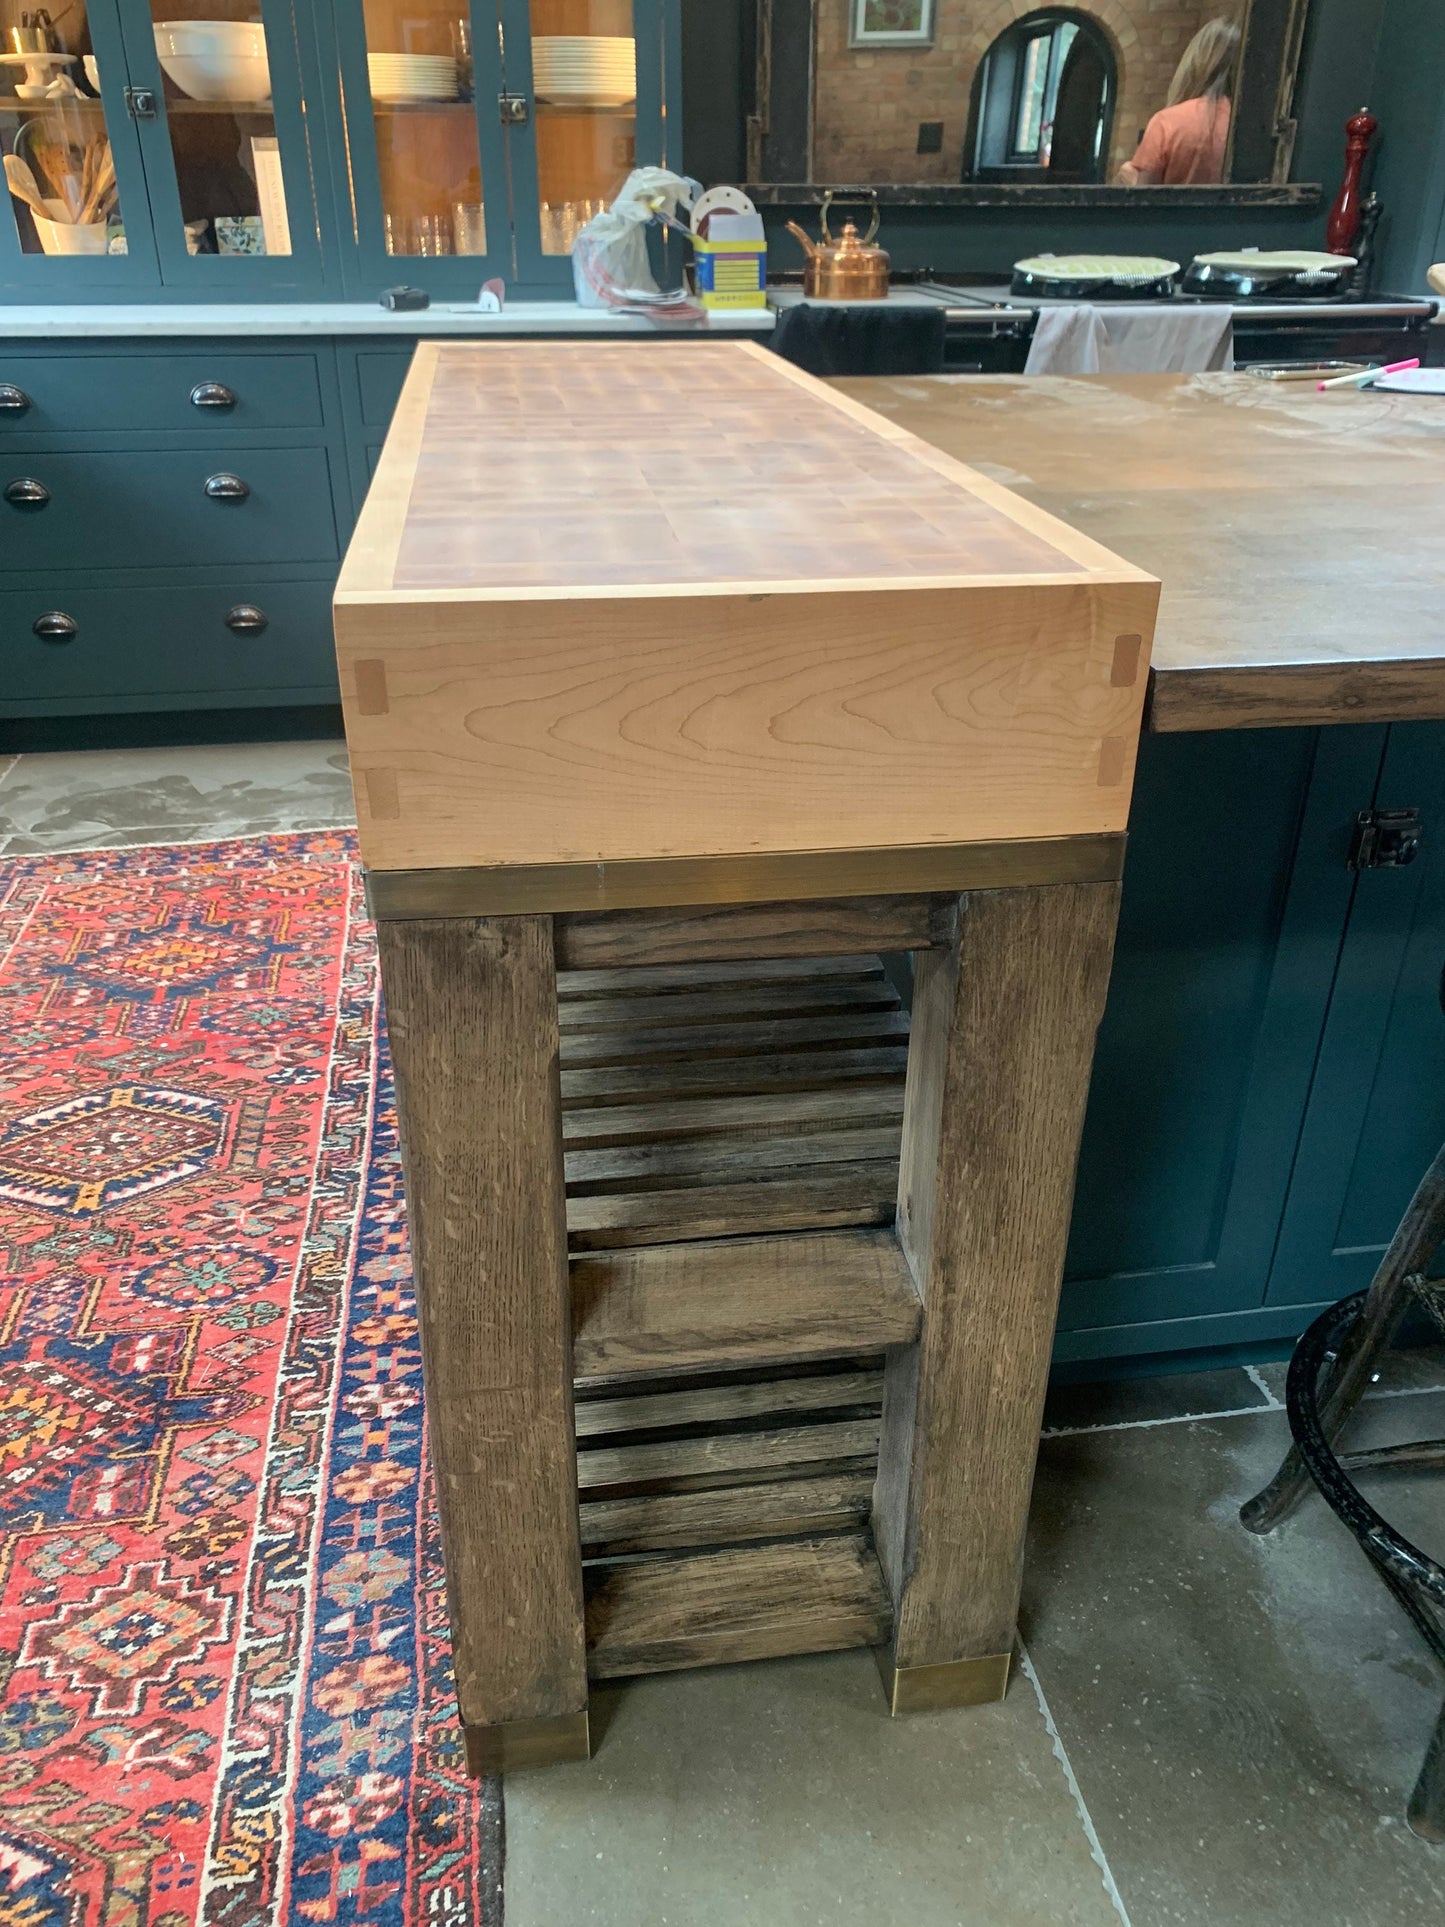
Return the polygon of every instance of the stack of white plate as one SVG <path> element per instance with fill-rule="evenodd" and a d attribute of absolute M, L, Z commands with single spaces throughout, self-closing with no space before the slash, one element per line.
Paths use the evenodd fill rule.
<path fill-rule="evenodd" d="M 400 102 L 420 100 L 455 100 L 458 96 L 457 64 L 452 56 L 391 53 L 368 53 L 368 64 L 371 92 L 375 101 Z"/>
<path fill-rule="evenodd" d="M 537 100 L 559 104 L 614 107 L 629 105 L 636 99 L 636 69 L 635 42 L 628 36 L 553 36 L 533 38 L 532 46 L 534 86 Z"/>

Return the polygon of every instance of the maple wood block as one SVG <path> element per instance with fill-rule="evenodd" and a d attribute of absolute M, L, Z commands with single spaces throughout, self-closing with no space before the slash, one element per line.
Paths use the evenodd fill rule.
<path fill-rule="evenodd" d="M 647 352 L 625 343 L 422 343 L 339 582 L 334 611 L 363 857 L 372 870 L 589 866 L 662 858 L 711 859 L 1118 834 L 1125 826 L 1158 587 L 1153 579 L 977 473 L 750 343 L 699 343 Z M 589 907 L 595 888 L 546 908 Z"/>

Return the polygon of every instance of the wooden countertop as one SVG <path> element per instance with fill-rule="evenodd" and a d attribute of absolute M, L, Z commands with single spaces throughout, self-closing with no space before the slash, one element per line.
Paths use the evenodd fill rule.
<path fill-rule="evenodd" d="M 1064 523 L 751 343 L 697 342 L 684 354 L 643 355 L 613 343 L 420 344 L 337 586 L 334 618 L 363 856 L 373 871 L 486 870 L 493 904 L 523 901 L 522 872 L 539 872 L 529 908 L 615 907 L 625 885 L 635 902 L 683 903 L 679 889 L 727 889 L 762 900 L 875 890 L 905 890 L 902 852 L 923 850 L 921 874 L 938 875 L 940 851 L 1117 838 L 1126 822 L 1158 583 Z M 677 882 L 676 864 L 715 867 Z"/>
<path fill-rule="evenodd" d="M 848 379 L 834 385 L 941 449 L 1005 484 L 1156 576 L 1164 583 L 1153 653 L 1148 728 L 1175 731 L 1445 717 L 1445 397 L 1317 389 L 1239 374 L 1079 378 L 990 376 Z"/>

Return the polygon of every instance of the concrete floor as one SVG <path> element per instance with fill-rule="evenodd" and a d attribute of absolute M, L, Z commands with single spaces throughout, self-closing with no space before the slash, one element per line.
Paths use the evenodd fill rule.
<path fill-rule="evenodd" d="M 1267 1542 L 1242 1532 L 1236 1508 L 1272 1472 L 1285 1444 L 1281 1365 L 1059 1389 L 1051 1400 L 1036 1487 L 1018 1666 L 1007 1700 L 995 1707 L 889 1723 L 870 1656 L 856 1653 L 656 1678 L 595 1694 L 596 1758 L 588 1765 L 513 1777 L 507 1788 L 507 1927 L 849 1927 L 907 1921 L 910 1927 L 1169 1927 L 1383 1927 L 1445 1918 L 1445 1850 L 1426 1847 L 1404 1828 L 1403 1807 L 1441 1703 L 1442 1680 L 1357 1549 L 1318 1502 Z M 351 817 L 343 749 L 330 741 L 0 757 L 0 855 L 345 824 Z M 1445 1352 L 1403 1357 L 1364 1408 L 1358 1430 L 1370 1443 L 1445 1434 Z M 1429 1479 L 1375 1477 L 1370 1490 L 1393 1519 L 1437 1557 L 1445 1556 L 1445 1515 Z"/>

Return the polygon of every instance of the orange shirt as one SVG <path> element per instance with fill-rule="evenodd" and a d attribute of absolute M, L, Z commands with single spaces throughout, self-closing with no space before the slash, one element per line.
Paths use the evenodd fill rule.
<path fill-rule="evenodd" d="M 1231 105 L 1227 96 L 1215 100 L 1195 98 L 1161 110 L 1150 119 L 1132 162 L 1146 184 L 1221 183 L 1231 118 Z"/>

